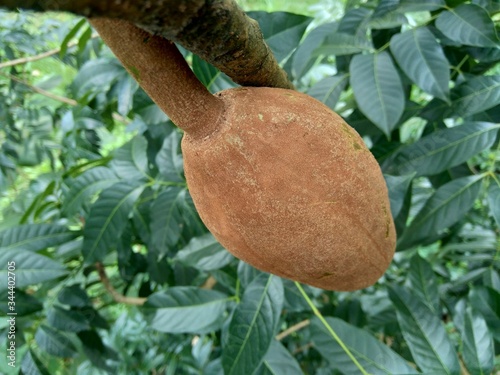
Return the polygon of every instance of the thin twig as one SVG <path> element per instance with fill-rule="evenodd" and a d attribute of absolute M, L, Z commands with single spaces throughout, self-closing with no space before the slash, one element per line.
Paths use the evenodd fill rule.
<path fill-rule="evenodd" d="M 98 262 L 94 264 L 99 275 L 99 277 L 106 290 L 110 293 L 114 301 L 118 303 L 123 303 L 125 304 L 141 306 L 146 302 L 147 298 L 131 297 L 127 297 L 120 293 L 112 286 L 110 281 L 106 274 L 105 269 L 102 263 Z"/>
<path fill-rule="evenodd" d="M 309 325 L 311 320 L 307 319 L 306 319 L 292 326 L 280 333 L 276 336 L 276 340 L 280 341 L 291 334 Z"/>
<path fill-rule="evenodd" d="M 61 47 L 60 47 L 42 53 L 37 55 L 20 58 L 4 62 L 5 63 L 0 63 L 0 69 L 13 66 L 25 64 L 31 62 L 40 60 L 57 54 L 61 52 Z M 77 40 L 67 44 L 67 47 L 70 48 L 78 44 Z M 90 39 L 98 38 L 98 34 L 93 34 Z"/>

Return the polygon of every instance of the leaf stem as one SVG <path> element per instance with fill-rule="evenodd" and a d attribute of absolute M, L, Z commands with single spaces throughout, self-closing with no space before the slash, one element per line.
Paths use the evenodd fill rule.
<path fill-rule="evenodd" d="M 296 286 L 314 313 L 322 323 L 334 339 L 349 357 L 356 366 L 360 370 L 363 375 L 369 375 L 369 374 L 356 359 L 349 349 L 336 333 L 323 316 L 306 293 L 299 282 L 295 281 Z"/>

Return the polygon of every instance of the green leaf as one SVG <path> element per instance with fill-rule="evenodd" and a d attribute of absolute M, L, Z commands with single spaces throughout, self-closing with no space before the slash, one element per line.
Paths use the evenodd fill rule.
<path fill-rule="evenodd" d="M 403 249 L 425 241 L 426 239 L 430 239 L 444 229 L 454 224 L 460 220 L 472 206 L 480 191 L 483 175 L 472 176 L 456 179 L 440 187 L 427 201 L 398 241 L 398 248 Z"/>
<path fill-rule="evenodd" d="M 178 242 L 181 235 L 183 219 L 179 208 L 182 197 L 181 193 L 185 190 L 177 187 L 167 187 L 152 203 L 150 214 L 150 225 L 152 242 L 158 251 L 165 253 Z"/>
<path fill-rule="evenodd" d="M 48 310 L 47 315 L 47 320 L 48 324 L 54 328 L 62 331 L 73 332 L 78 332 L 90 329 L 90 326 L 85 315 L 78 311 L 74 310 L 67 310 L 62 308 L 58 306 L 54 306 Z"/>
<path fill-rule="evenodd" d="M 15 289 L 15 301 L 13 301 L 12 295 L 10 290 L 6 290 L 0 291 L 0 310 L 5 314 L 11 312 L 15 312 L 18 317 L 22 316 L 26 316 L 39 311 L 43 310 L 43 304 L 36 298 L 32 295 L 27 293 L 20 289 Z M 8 302 L 15 302 L 15 306 L 14 308 L 11 303 L 9 306 Z"/>
<path fill-rule="evenodd" d="M 318 56 L 322 55 L 331 56 L 339 56 L 356 54 L 358 53 L 372 51 L 373 47 L 366 37 L 367 36 L 358 36 L 337 32 L 326 37 L 321 45 L 313 51 L 313 56 Z"/>
<path fill-rule="evenodd" d="M 410 283 L 412 292 L 418 297 L 420 301 L 426 304 L 431 309 L 434 314 L 438 315 L 440 311 L 440 302 L 438 284 L 436 276 L 430 264 L 417 253 L 417 254 L 411 258 L 409 270 L 408 279 Z"/>
<path fill-rule="evenodd" d="M 493 337 L 487 326 L 485 319 L 474 308 L 465 314 L 465 323 L 463 335 L 463 356 L 464 362 L 468 370 L 471 375 L 488 375 L 492 373 L 495 355 Z"/>
<path fill-rule="evenodd" d="M 12 281 L 15 281 L 15 287 L 20 288 L 31 285 L 54 279 L 67 274 L 66 268 L 61 264 L 45 256 L 18 248 L 13 249 L 0 249 L 0 264 L 4 265 L 0 270 L 0 291 L 6 290 L 8 285 L 12 285 Z"/>
<path fill-rule="evenodd" d="M 264 359 L 274 337 L 283 303 L 283 286 L 280 278 L 271 275 L 263 274 L 255 278 L 246 288 L 241 301 L 234 311 L 228 330 L 229 332 L 227 342 L 223 345 L 222 360 L 225 375 L 253 374 Z"/>
<path fill-rule="evenodd" d="M 433 11 L 437 10 L 441 8 L 445 8 L 446 6 L 445 0 L 401 0 L 400 5 L 398 9 L 403 12 L 412 12 L 429 11 Z"/>
<path fill-rule="evenodd" d="M 482 286 L 472 288 L 469 295 L 470 304 L 481 313 L 490 329 L 490 331 L 493 335 L 496 341 L 500 341 L 500 292 L 491 288 Z"/>
<path fill-rule="evenodd" d="M 431 32 L 426 27 L 409 30 L 403 33 L 397 34 L 391 38 L 390 47 L 391 51 L 400 67 L 401 67 L 408 77 L 412 79 L 418 86 L 428 93 L 445 101 L 450 103 L 449 94 L 449 84 L 450 78 L 449 67 L 449 63 L 441 47 Z"/>
<path fill-rule="evenodd" d="M 26 224 L 9 228 L 0 232 L 0 251 L 7 250 L 16 250 L 14 249 L 36 252 L 50 247 L 54 247 L 70 241 L 79 235 L 79 232 L 71 231 L 65 226 L 54 224 Z"/>
<path fill-rule="evenodd" d="M 497 175 L 497 180 L 491 179 L 487 194 L 488 194 L 488 198 L 489 208 L 495 220 L 498 227 L 500 228 L 500 181 L 500 176 Z"/>
<path fill-rule="evenodd" d="M 50 375 L 50 373 L 47 369 L 42 362 L 30 348 L 24 356 L 21 365 L 21 369 L 23 374 L 30 375 Z"/>
<path fill-rule="evenodd" d="M 162 146 L 155 159 L 161 178 L 170 182 L 184 182 L 183 171 L 183 161 L 182 156 L 179 151 L 181 135 L 176 131 L 172 131 L 169 136 L 164 139 Z"/>
<path fill-rule="evenodd" d="M 178 252 L 175 259 L 187 266 L 193 267 L 199 270 L 210 271 L 222 268 L 231 262 L 234 258 L 231 254 L 224 249 L 220 243 L 215 239 L 211 233 L 207 233 L 199 237 L 195 237 L 190 240 L 187 246 Z"/>
<path fill-rule="evenodd" d="M 116 59 L 102 58 L 87 61 L 79 71 L 73 81 L 71 87 L 73 94 L 77 99 L 88 95 L 90 98 L 103 91 L 103 88 L 109 88 L 113 82 L 124 77 L 128 74 L 122 66 Z"/>
<path fill-rule="evenodd" d="M 276 375 L 280 374 L 285 375 L 299 375 L 304 374 L 298 362 L 280 342 L 273 340 L 269 349 L 261 365 L 254 374 L 257 375 Z"/>
<path fill-rule="evenodd" d="M 445 11 L 440 14 L 436 21 L 436 27 L 447 37 L 452 40 L 462 44 L 483 47 L 498 47 L 500 44 L 496 33 L 494 24 L 486 10 L 479 6 L 474 4 L 462 4 L 456 8 Z"/>
<path fill-rule="evenodd" d="M 70 286 L 66 286 L 60 290 L 57 297 L 60 303 L 71 306 L 75 307 L 79 307 L 92 306 L 92 303 L 87 294 L 85 290 L 81 288 L 78 284 L 75 284 Z"/>
<path fill-rule="evenodd" d="M 357 36 L 362 37 L 366 34 L 368 26 L 369 21 L 372 13 L 369 9 L 362 7 L 358 8 L 347 9 L 345 14 L 339 22 L 338 31 L 339 32 Z"/>
<path fill-rule="evenodd" d="M 381 53 L 361 55 L 354 56 L 350 65 L 351 85 L 360 110 L 381 130 L 388 136 L 397 124 L 403 113 L 405 106 L 405 96 L 400 78 L 390 56 L 386 51 Z"/>
<path fill-rule="evenodd" d="M 117 110 L 120 115 L 125 116 L 132 110 L 133 106 L 133 101 L 134 95 L 137 90 L 139 86 L 136 80 L 129 75 L 126 75 L 123 79 L 119 80 L 116 86 L 118 105 Z"/>
<path fill-rule="evenodd" d="M 117 247 L 117 240 L 121 235 L 127 224 L 129 216 L 136 201 L 144 188 L 139 182 L 124 181 L 120 181 L 102 192 L 98 199 L 92 206 L 84 227 L 82 251 L 84 258 L 87 263 L 93 263 L 97 261 L 102 261 L 107 254 Z"/>
<path fill-rule="evenodd" d="M 460 375 L 460 367 L 457 355 L 453 344 L 447 335 L 446 331 L 438 315 L 432 312 L 431 308 L 410 293 L 404 288 L 395 285 L 389 288 L 389 296 L 396 308 L 397 318 L 402 331 L 403 336 L 419 368 L 426 372 L 434 372 L 442 374 Z"/>
<path fill-rule="evenodd" d="M 115 151 L 114 157 L 111 163 L 111 167 L 121 179 L 135 180 L 143 180 L 147 179 L 148 175 L 147 140 L 142 136 L 135 136 L 133 139 Z"/>
<path fill-rule="evenodd" d="M 398 216 L 400 212 L 403 207 L 404 201 L 409 187 L 416 173 L 413 173 L 408 175 L 398 176 L 384 175 L 388 189 L 389 193 L 391 213 L 394 219 Z"/>
<path fill-rule="evenodd" d="M 200 289 L 195 287 L 189 287 L 178 286 L 170 288 L 164 292 L 159 292 L 152 294 L 144 305 L 144 309 L 148 322 L 152 328 L 161 332 L 174 333 L 196 333 L 200 334 L 214 331 L 220 328 L 227 303 L 227 296 L 217 291 Z"/>
<path fill-rule="evenodd" d="M 375 375 L 384 374 L 390 375 L 397 374 L 417 374 L 418 372 L 407 364 L 405 360 L 392 350 L 363 329 L 353 326 L 337 318 L 327 317 L 325 319 L 329 325 L 367 373 Z M 311 338 L 315 347 L 320 353 L 330 364 L 330 366 L 341 371 L 345 374 L 358 374 L 359 370 L 357 366 L 328 331 L 321 321 L 316 317 L 311 320 Z"/>
<path fill-rule="evenodd" d="M 95 167 L 86 171 L 76 178 L 68 182 L 69 189 L 65 194 L 65 198 L 63 201 L 62 212 L 69 216 L 74 214 L 79 211 L 82 207 L 90 201 L 93 195 L 119 181 L 118 178 L 112 170 L 106 167 Z"/>
<path fill-rule="evenodd" d="M 325 104 L 333 110 L 335 109 L 335 106 L 339 99 L 342 92 L 346 86 L 348 82 L 348 74 L 343 74 L 325 78 L 314 85 L 309 89 L 308 94 L 313 97 Z"/>
<path fill-rule="evenodd" d="M 492 76 L 477 76 L 470 79 L 455 87 L 451 92 L 452 104 L 450 111 L 455 116 L 467 117 L 497 106 L 500 101 L 500 75 L 496 75 Z"/>
<path fill-rule="evenodd" d="M 77 353 L 77 350 L 71 341 L 64 335 L 53 328 L 45 325 L 40 325 L 35 334 L 35 340 L 39 348 L 52 355 L 64 358 L 74 357 Z"/>
<path fill-rule="evenodd" d="M 87 24 L 87 20 L 83 17 L 81 20 L 76 23 L 76 24 L 68 33 L 64 38 L 61 44 L 60 48 L 59 57 L 62 58 L 66 55 L 68 47 L 68 45 L 71 41 L 77 34 L 82 27 L 86 24 Z"/>
<path fill-rule="evenodd" d="M 462 125 L 446 129 L 438 130 L 410 145 L 401 148 L 383 163 L 383 168 L 384 172 L 392 174 L 403 175 L 416 172 L 416 176 L 425 176 L 434 175 L 465 162 L 475 155 L 492 146 L 496 138 L 500 125 L 498 124 L 483 122 L 467 122 Z"/>
<path fill-rule="evenodd" d="M 267 12 L 260 11 L 256 12 L 248 12 L 248 15 L 258 21 L 266 42 L 271 49 L 278 62 L 280 62 L 292 52 L 298 45 L 307 27 L 312 20 L 312 18 L 302 15 L 285 12 Z"/>
<path fill-rule="evenodd" d="M 95 367 L 105 370 L 108 373 L 116 373 L 109 363 L 109 362 L 118 360 L 118 356 L 116 352 L 104 344 L 101 338 L 97 332 L 93 330 L 78 332 L 77 335 L 81 342 L 83 351 L 86 356 Z"/>

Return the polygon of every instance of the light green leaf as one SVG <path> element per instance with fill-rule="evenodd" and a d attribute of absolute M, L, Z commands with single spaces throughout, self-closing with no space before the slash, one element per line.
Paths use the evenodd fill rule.
<path fill-rule="evenodd" d="M 137 90 L 139 86 L 136 80 L 130 75 L 126 75 L 123 79 L 119 80 L 116 86 L 118 105 L 117 109 L 119 114 L 126 117 L 133 107 L 133 101 L 134 95 Z"/>
<path fill-rule="evenodd" d="M 495 353 L 494 348 L 494 344 L 492 335 L 488 328 L 485 320 L 482 315 L 473 308 L 465 313 L 465 323 L 463 335 L 463 358 L 468 371 L 472 375 L 490 375 L 493 369 Z"/>
<path fill-rule="evenodd" d="M 222 362 L 225 375 L 231 375 L 252 374 L 262 363 L 274 337 L 283 303 L 283 286 L 281 281 L 278 277 L 266 274 L 261 274 L 254 279 L 245 290 L 240 304 L 236 307 L 229 325 L 227 342 L 223 345 Z"/>
<path fill-rule="evenodd" d="M 62 211 L 67 215 L 72 215 L 79 211 L 85 204 L 89 203 L 90 199 L 93 195 L 119 181 L 118 178 L 112 170 L 106 167 L 95 167 L 86 171 L 76 178 L 68 182 L 69 189 L 65 194 L 65 198 L 63 202 Z"/>
<path fill-rule="evenodd" d="M 0 270 L 0 291 L 6 290 L 8 286 L 15 282 L 15 287 L 20 288 L 50 280 L 52 280 L 64 275 L 68 272 L 63 265 L 45 256 L 19 248 L 9 249 L 0 248 L 0 264 L 4 265 Z M 8 267 L 9 264 L 13 266 Z"/>
<path fill-rule="evenodd" d="M 143 180 L 147 179 L 148 173 L 147 142 L 143 136 L 135 136 L 133 139 L 115 151 L 114 157 L 111 163 L 111 167 L 117 175 L 123 179 L 132 180 Z"/>
<path fill-rule="evenodd" d="M 406 361 L 395 352 L 364 330 L 349 324 L 337 318 L 327 317 L 326 320 L 328 324 L 335 332 L 366 372 L 373 375 L 414 374 L 419 373 L 414 369 L 408 365 Z M 323 358 L 329 362 L 330 366 L 341 371 L 346 374 L 359 374 L 359 369 L 356 365 L 332 336 L 319 319 L 315 317 L 311 321 L 311 338 L 315 348 L 319 351 Z"/>
<path fill-rule="evenodd" d="M 440 302 L 438 284 L 436 276 L 430 264 L 417 253 L 417 254 L 411 258 L 409 270 L 408 279 L 410 283 L 412 292 L 419 297 L 420 301 L 426 304 L 431 309 L 434 314 L 438 315 L 440 311 Z"/>
<path fill-rule="evenodd" d="M 150 225 L 152 242 L 158 251 L 165 253 L 179 241 L 181 235 L 183 219 L 179 208 L 182 197 L 182 193 L 184 189 L 177 187 L 168 187 L 162 191 L 152 203 L 152 208 L 150 211 Z"/>
<path fill-rule="evenodd" d="M 405 97 L 402 84 L 398 73 L 394 65 L 390 56 L 387 52 L 354 56 L 350 65 L 351 84 L 353 89 L 354 95 L 361 111 L 380 129 L 388 136 L 400 120 L 405 107 Z"/>
<path fill-rule="evenodd" d="M 144 310 L 148 321 L 151 327 L 157 331 L 169 333 L 195 333 L 200 334 L 207 333 L 218 330 L 222 324 L 227 303 L 227 296 L 223 293 L 211 290 L 205 290 L 194 287 L 174 286 L 163 292 L 159 292 L 152 294 L 144 305 Z"/>
<path fill-rule="evenodd" d="M 373 48 L 371 44 L 365 36 L 360 37 L 360 36 L 351 35 L 344 33 L 336 32 L 326 37 L 322 45 L 313 51 L 313 56 L 327 55 L 328 56 L 332 55 L 335 56 L 350 55 L 367 51 L 371 51 Z"/>
<path fill-rule="evenodd" d="M 425 243 L 425 240 L 431 238 L 444 229 L 459 221 L 472 206 L 480 191 L 483 175 L 465 177 L 454 180 L 440 187 L 427 201 L 398 241 L 398 248 L 403 249 L 417 244 L 420 242 Z"/>
<path fill-rule="evenodd" d="M 184 182 L 183 171 L 183 161 L 182 156 L 179 151 L 180 149 L 180 143 L 181 135 L 176 131 L 172 131 L 169 136 L 164 139 L 162 147 L 156 157 L 156 162 L 161 178 L 170 182 Z"/>
<path fill-rule="evenodd" d="M 9 228 L 0 232 L 0 248 L 3 250 L 12 250 L 16 249 L 36 252 L 50 247 L 54 247 L 68 242 L 77 237 L 80 233 L 75 231 L 71 231 L 65 226 L 54 224 L 26 224 Z"/>
<path fill-rule="evenodd" d="M 368 23 L 372 13 L 369 9 L 362 7 L 357 8 L 352 8 L 346 11 L 344 17 L 340 20 L 338 28 L 338 32 L 344 33 L 361 37 L 365 36 L 368 28 Z"/>
<path fill-rule="evenodd" d="M 447 129 L 438 130 L 410 145 L 401 148 L 383 163 L 383 170 L 387 173 L 399 175 L 403 175 L 416 172 L 416 176 L 423 176 L 434 175 L 461 164 L 480 152 L 491 147 L 495 140 L 500 126 L 499 124 L 483 122 L 467 122 L 462 125 Z"/>
<path fill-rule="evenodd" d="M 348 74 L 343 74 L 325 78 L 314 85 L 309 89 L 308 94 L 309 95 L 324 103 L 333 110 L 335 109 L 335 106 L 342 92 L 346 86 L 348 82 Z"/>
<path fill-rule="evenodd" d="M 493 23 L 486 10 L 479 6 L 474 4 L 463 4 L 455 8 L 445 11 L 440 14 L 436 21 L 436 26 L 445 36 L 454 41 L 467 45 L 483 47 L 499 47 L 500 43 Z"/>
<path fill-rule="evenodd" d="M 429 307 L 402 287 L 396 286 L 389 287 L 389 296 L 396 308 L 397 317 L 402 333 L 416 363 L 425 373 L 430 372 L 453 375 L 460 375 L 460 367 L 457 355 L 453 344 L 447 335 L 445 328 L 440 319 Z"/>
<path fill-rule="evenodd" d="M 452 105 L 450 110 L 452 115 L 466 117 L 476 114 L 497 106 L 500 101 L 500 75 L 494 75 L 490 76 L 477 76 L 459 85 L 451 91 Z"/>
<path fill-rule="evenodd" d="M 500 176 L 497 174 L 497 180 L 491 179 L 490 181 L 490 185 L 488 189 L 488 200 L 489 208 L 495 220 L 498 227 L 500 228 L 500 186 L 498 181 L 500 181 Z"/>
<path fill-rule="evenodd" d="M 481 286 L 472 288 L 469 295 L 470 304 L 481 313 L 496 341 L 500 341 L 500 292 L 489 287 Z"/>
<path fill-rule="evenodd" d="M 35 340 L 39 348 L 52 355 L 64 358 L 69 358 L 74 356 L 77 354 L 77 350 L 71 341 L 64 335 L 53 328 L 45 325 L 40 325 L 35 334 Z"/>
<path fill-rule="evenodd" d="M 39 358 L 35 354 L 32 349 L 29 349 L 24 356 L 21 363 L 21 369 L 23 374 L 32 375 L 50 375 L 50 373 Z"/>
<path fill-rule="evenodd" d="M 124 68 L 116 59 L 102 58 L 87 61 L 78 72 L 71 85 L 71 87 L 73 94 L 77 99 L 87 95 L 90 97 L 94 96 L 98 93 L 103 91 L 103 88 L 109 88 L 113 82 L 120 78 L 124 78 L 127 74 Z"/>
<path fill-rule="evenodd" d="M 449 63 L 441 47 L 431 32 L 425 27 L 408 30 L 404 33 L 396 34 L 391 38 L 390 47 L 393 54 L 397 62 L 409 78 L 410 78 L 421 88 L 428 93 L 449 103 L 449 87 L 450 75 Z"/>
<path fill-rule="evenodd" d="M 199 270 L 209 271 L 219 269 L 224 267 L 231 262 L 234 258 L 228 251 L 224 249 L 220 243 L 215 239 L 211 233 L 207 233 L 199 237 L 195 237 L 191 239 L 187 246 L 178 252 L 175 259 L 179 261 L 185 265 L 193 267 Z"/>
<path fill-rule="evenodd" d="M 281 343 L 275 340 L 273 340 L 264 360 L 258 369 L 254 374 L 257 375 L 302 375 L 303 373 L 297 361 Z"/>
<path fill-rule="evenodd" d="M 82 253 L 87 263 L 93 263 L 97 261 L 102 261 L 107 254 L 117 247 L 117 242 L 126 226 L 134 205 L 144 188 L 139 182 L 124 181 L 120 181 L 102 192 L 97 200 L 92 206 L 84 227 L 83 238 Z"/>
<path fill-rule="evenodd" d="M 399 176 L 384 175 L 389 192 L 390 203 L 391 213 L 394 219 L 398 216 L 403 206 L 405 197 L 407 193 L 409 187 L 415 175 L 415 173 L 407 175 Z"/>

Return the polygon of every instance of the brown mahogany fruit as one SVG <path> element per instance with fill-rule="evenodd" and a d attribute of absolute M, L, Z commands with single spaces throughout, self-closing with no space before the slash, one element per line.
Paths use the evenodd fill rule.
<path fill-rule="evenodd" d="M 219 242 L 234 255 L 261 270 L 321 288 L 342 291 L 360 289 L 374 284 L 390 264 L 394 251 L 396 238 L 385 181 L 378 164 L 359 135 L 336 114 L 319 101 L 297 91 L 274 88 L 235 88 L 211 95 L 196 79 L 175 47 L 163 39 L 151 36 L 123 21 L 93 20 L 94 24 L 105 41 L 153 99 L 185 133 L 182 143 L 186 179 L 196 207 L 204 223 Z"/>

